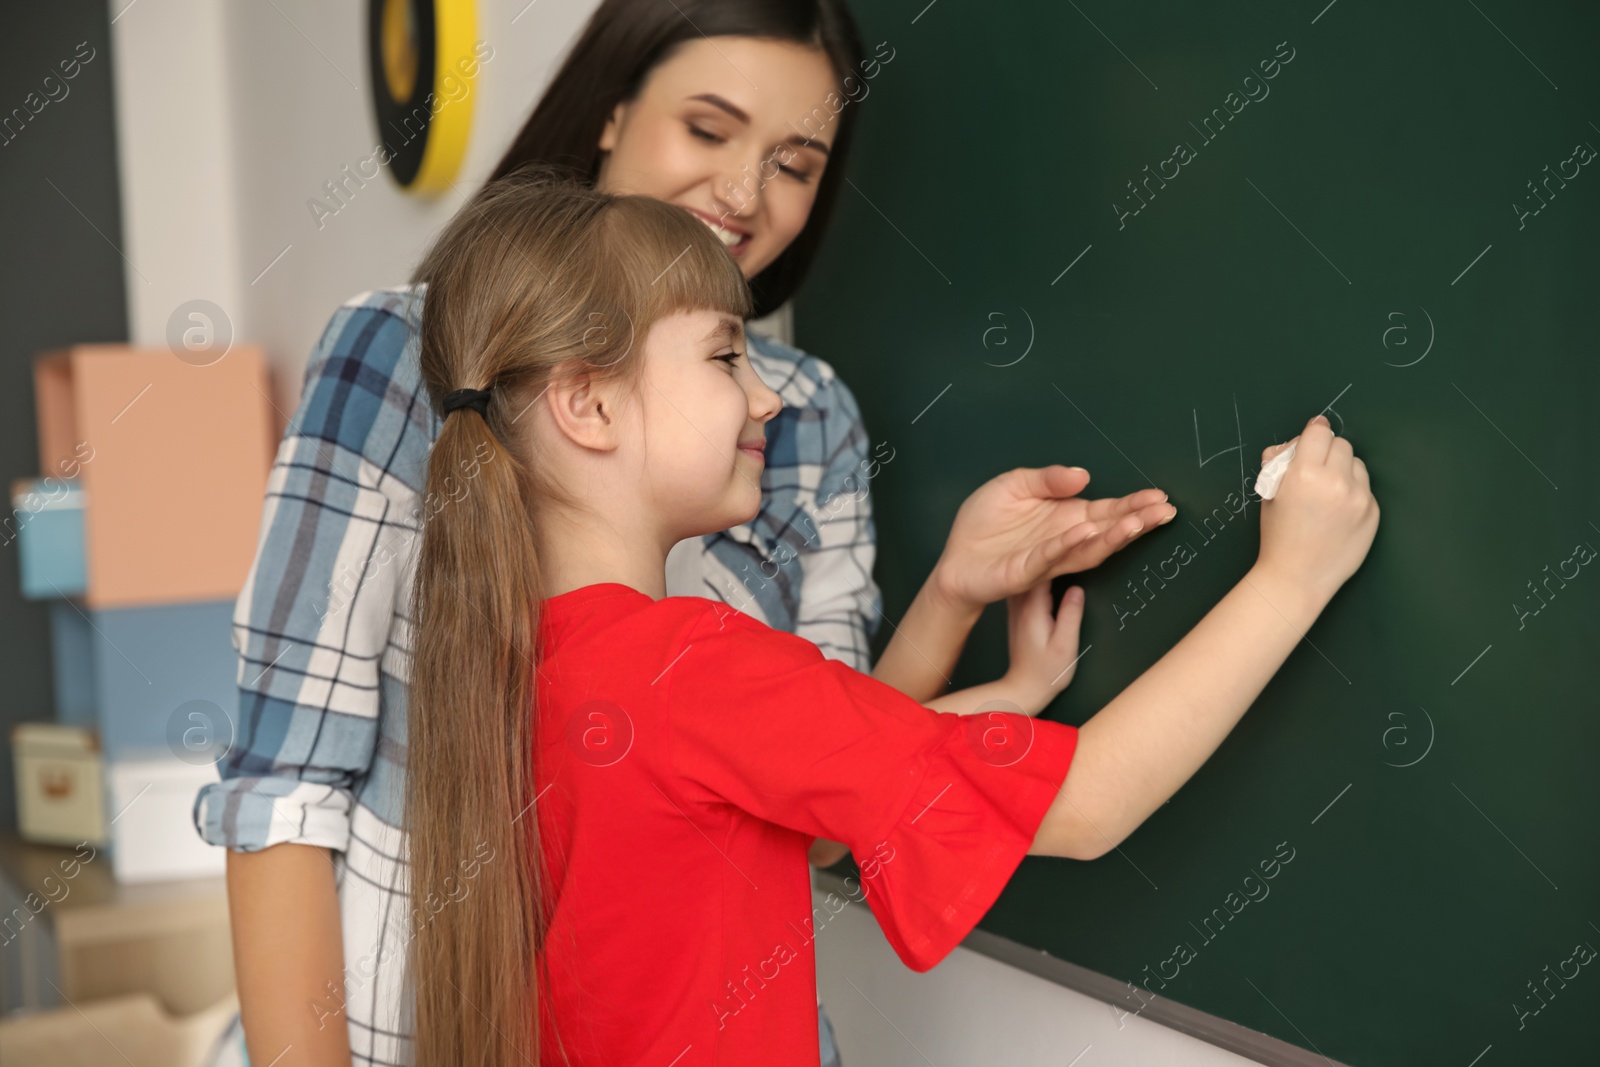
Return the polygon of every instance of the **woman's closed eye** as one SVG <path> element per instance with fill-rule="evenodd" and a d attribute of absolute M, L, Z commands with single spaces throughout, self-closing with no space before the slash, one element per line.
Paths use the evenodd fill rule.
<path fill-rule="evenodd" d="M 781 160 L 785 158 L 793 159 L 796 153 L 785 146 L 778 146 L 772 153 L 770 161 L 776 167 L 777 171 L 785 174 L 803 183 L 811 181 L 812 175 L 808 172 L 791 166 Z M 692 137 L 712 144 L 720 145 L 726 142 L 727 138 L 708 130 L 702 129 L 691 122 L 686 125 Z"/>

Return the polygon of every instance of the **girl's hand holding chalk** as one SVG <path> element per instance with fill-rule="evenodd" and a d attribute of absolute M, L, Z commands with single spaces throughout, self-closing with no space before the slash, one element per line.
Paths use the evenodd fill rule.
<path fill-rule="evenodd" d="M 1256 491 L 1263 500 L 1270 500 L 1274 498 L 1283 476 L 1286 472 L 1296 452 L 1298 437 L 1290 442 L 1270 460 L 1264 466 L 1254 482 Z"/>
<path fill-rule="evenodd" d="M 1349 440 L 1334 434 L 1327 419 L 1321 414 L 1309 421 L 1303 433 L 1290 441 L 1263 451 L 1264 468 L 1255 485 L 1263 499 L 1273 501 L 1272 506 L 1262 508 L 1260 554 L 1256 565 L 1320 597 L 1330 598 L 1361 564 L 1372 544 L 1379 519 L 1379 507 L 1371 492 L 1366 465 L 1354 455 Z"/>

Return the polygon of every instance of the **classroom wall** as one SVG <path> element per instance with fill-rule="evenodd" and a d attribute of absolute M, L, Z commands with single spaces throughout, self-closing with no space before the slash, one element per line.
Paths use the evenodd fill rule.
<path fill-rule="evenodd" d="M 430 199 L 405 194 L 387 177 L 349 181 L 378 145 L 366 93 L 365 4 L 278 0 L 269 4 L 219 5 L 202 0 L 164 0 L 131 6 L 113 24 L 126 250 L 133 265 L 126 280 L 130 339 L 135 343 L 164 343 L 167 318 L 186 299 L 205 298 L 224 308 L 237 335 L 263 344 L 273 367 L 276 401 L 285 420 L 298 398 L 304 366 L 327 319 L 338 305 L 358 292 L 404 282 L 428 240 L 490 172 L 596 0 L 478 0 L 478 36 L 494 48 L 475 83 L 473 132 L 456 190 Z M 319 220 L 310 206 L 314 199 L 337 211 Z M 329 183 L 347 183 L 337 200 L 327 191 Z M 108 0 L 115 14 L 128 0 Z"/>
<path fill-rule="evenodd" d="M 295 407 L 308 354 L 335 306 L 358 292 L 403 281 L 429 237 L 489 171 L 594 5 L 594 0 L 479 0 L 479 35 L 495 49 L 476 82 L 475 127 L 458 192 L 427 201 L 401 194 L 386 177 L 359 187 L 319 226 L 307 201 L 327 197 L 324 185 L 370 156 L 376 143 L 365 98 L 364 5 L 285 0 L 264 4 L 218 6 L 201 0 L 147 0 L 124 10 L 127 0 L 111 0 L 117 107 L 129 338 L 136 343 L 162 343 L 171 310 L 189 298 L 208 298 L 225 309 L 237 335 L 262 343 L 271 361 L 280 424 Z M 822 990 L 851 1066 L 924 1063 L 911 1044 L 938 1063 L 1064 1064 L 1093 1042 L 1095 1064 L 1236 1064 L 1248 1062 L 1142 1019 L 1117 1020 L 1104 1004 L 962 949 L 925 976 L 900 966 L 866 912 L 856 909 L 818 940 Z"/>

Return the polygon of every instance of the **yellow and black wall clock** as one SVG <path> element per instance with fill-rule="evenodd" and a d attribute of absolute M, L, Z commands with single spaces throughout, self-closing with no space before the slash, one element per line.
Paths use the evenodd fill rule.
<path fill-rule="evenodd" d="M 448 188 L 465 154 L 471 124 L 477 71 L 485 46 L 475 45 L 476 25 L 475 0 L 368 0 L 368 28 L 369 79 L 378 134 L 389 157 L 389 170 L 399 185 L 410 192 L 433 193 Z"/>

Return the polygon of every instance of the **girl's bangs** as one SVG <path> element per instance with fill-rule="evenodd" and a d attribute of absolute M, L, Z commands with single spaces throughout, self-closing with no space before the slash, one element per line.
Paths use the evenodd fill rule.
<path fill-rule="evenodd" d="M 662 317 L 685 311 L 721 311 L 746 319 L 753 308 L 748 284 L 734 259 L 706 225 L 688 211 L 649 197 L 627 196 L 618 198 L 610 204 L 602 255 L 627 298 L 621 301 L 641 334 Z"/>

